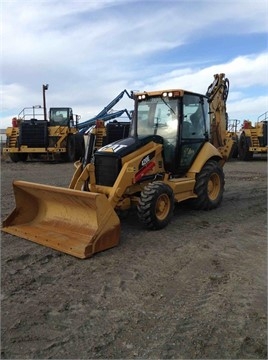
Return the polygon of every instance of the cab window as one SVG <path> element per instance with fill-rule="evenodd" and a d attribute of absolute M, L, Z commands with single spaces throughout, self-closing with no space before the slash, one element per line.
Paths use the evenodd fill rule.
<path fill-rule="evenodd" d="M 204 98 L 196 95 L 185 94 L 183 104 L 183 116 L 184 116 L 182 124 L 182 139 L 203 139 L 207 137 L 208 131 L 207 129 L 208 121 L 207 101 L 204 101 Z"/>
<path fill-rule="evenodd" d="M 51 125 L 55 125 L 53 126 L 59 125 L 64 126 L 68 126 L 68 110 L 66 109 L 51 109 L 50 118 Z"/>

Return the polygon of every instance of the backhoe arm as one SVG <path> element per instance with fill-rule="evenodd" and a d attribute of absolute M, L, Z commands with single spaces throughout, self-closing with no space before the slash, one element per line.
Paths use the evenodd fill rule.
<path fill-rule="evenodd" d="M 228 115 L 226 109 L 226 103 L 229 91 L 229 80 L 225 78 L 225 74 L 221 73 L 222 74 L 214 74 L 214 81 L 208 88 L 207 93 L 210 109 L 210 134 L 211 142 L 221 153 L 224 159 L 224 163 L 228 158 L 232 150 L 233 141 L 231 137 L 229 137 L 227 132 L 228 122 Z"/>

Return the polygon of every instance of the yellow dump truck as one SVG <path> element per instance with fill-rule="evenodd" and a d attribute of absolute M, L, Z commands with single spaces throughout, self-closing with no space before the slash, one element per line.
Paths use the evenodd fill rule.
<path fill-rule="evenodd" d="M 252 159 L 254 154 L 267 154 L 268 148 L 267 138 L 268 136 L 267 130 L 268 116 L 268 111 L 259 116 L 257 121 L 253 127 L 251 120 L 244 120 L 239 135 L 238 147 L 239 159 L 244 161 L 248 161 Z"/>
<path fill-rule="evenodd" d="M 60 160 L 68 162 L 74 162 L 83 156 L 84 152 L 84 139 L 83 135 L 79 133 L 78 124 L 79 116 L 73 114 L 72 108 L 68 107 L 62 107 L 50 108 L 47 115 L 45 92 L 48 88 L 48 85 L 43 85 L 43 106 L 39 105 L 25 108 L 15 117 L 12 120 L 12 126 L 6 129 L 6 145 L 3 149 L 3 153 L 7 153 L 13 162 L 26 161 L 29 159 Z"/>

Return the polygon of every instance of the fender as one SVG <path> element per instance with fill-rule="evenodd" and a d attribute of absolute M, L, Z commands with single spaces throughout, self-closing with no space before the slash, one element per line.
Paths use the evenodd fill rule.
<path fill-rule="evenodd" d="M 219 161 L 223 159 L 223 157 L 219 151 L 210 143 L 206 142 L 200 151 L 191 167 L 188 172 L 186 176 L 192 177 L 191 174 L 195 174 L 200 172 L 204 165 L 208 160 L 213 158 L 217 161 Z"/>

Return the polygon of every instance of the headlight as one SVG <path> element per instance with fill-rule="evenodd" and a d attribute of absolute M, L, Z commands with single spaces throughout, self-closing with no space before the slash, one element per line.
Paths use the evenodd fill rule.
<path fill-rule="evenodd" d="M 173 92 L 164 92 L 162 95 L 162 97 L 173 97 Z"/>
<path fill-rule="evenodd" d="M 139 100 L 142 100 L 146 98 L 146 95 L 144 94 L 140 95 L 138 97 Z"/>

